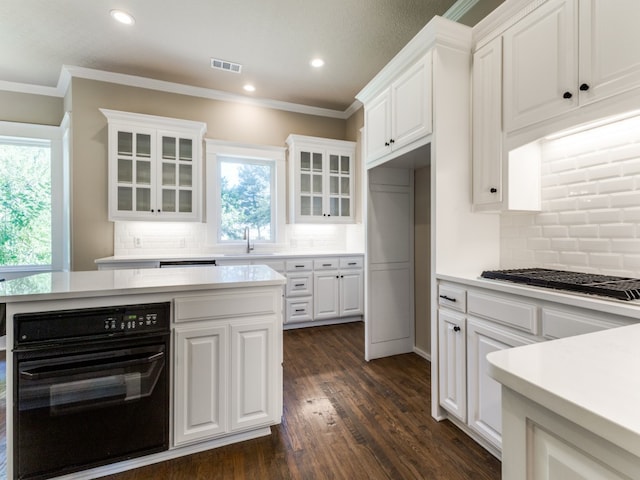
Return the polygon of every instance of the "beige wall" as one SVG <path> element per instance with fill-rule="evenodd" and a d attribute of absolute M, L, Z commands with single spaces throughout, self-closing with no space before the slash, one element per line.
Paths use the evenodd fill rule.
<path fill-rule="evenodd" d="M 430 354 L 431 350 L 430 294 L 431 255 L 430 238 L 430 213 L 431 209 L 430 194 L 430 166 L 415 170 L 414 175 L 414 265 L 415 271 L 414 275 L 415 301 L 415 346 L 423 351 Z"/>
<path fill-rule="evenodd" d="M 225 102 L 83 79 L 73 78 L 69 96 L 65 101 L 65 105 L 72 105 L 72 128 L 73 146 L 72 175 L 71 270 L 95 270 L 94 259 L 113 255 L 113 224 L 107 220 L 107 120 L 98 109 L 103 108 L 207 122 L 207 138 L 266 145 L 285 146 L 285 139 L 291 133 L 339 139 L 355 139 L 347 137 L 347 121 L 342 120 L 287 112 L 242 104 Z M 350 124 L 358 123 L 357 114 Z"/>
<path fill-rule="evenodd" d="M 63 99 L 59 97 L 55 97 L 11 92 L 5 91 L 0 91 L 0 121 L 6 121 L 22 123 L 49 125 L 59 126 L 63 118 L 64 112 L 63 103 Z"/>

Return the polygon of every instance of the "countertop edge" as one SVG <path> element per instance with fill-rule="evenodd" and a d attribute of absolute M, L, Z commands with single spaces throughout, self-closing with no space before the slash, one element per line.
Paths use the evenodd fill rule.
<path fill-rule="evenodd" d="M 581 427 L 607 440 L 613 444 L 640 457 L 640 431 L 634 431 L 623 424 L 585 407 L 543 386 L 532 382 L 510 369 L 507 364 L 509 354 L 515 350 L 522 352 L 526 349 L 538 345 L 534 344 L 511 349 L 492 352 L 487 355 L 489 366 L 488 372 L 490 376 L 505 387 L 555 413 Z M 572 337 L 573 340 L 579 341 L 579 337 Z M 625 329 L 630 327 L 621 327 L 615 330 Z M 589 335 L 596 335 L 601 332 L 597 332 Z"/>
<path fill-rule="evenodd" d="M 464 275 L 436 274 L 436 280 L 457 283 L 472 287 L 476 287 L 503 293 L 523 296 L 535 299 L 557 303 L 562 303 L 563 305 L 590 309 L 610 314 L 623 316 L 640 320 L 640 301 L 621 301 L 596 296 L 563 291 L 514 283 L 505 281 L 486 279 L 471 275 Z"/>

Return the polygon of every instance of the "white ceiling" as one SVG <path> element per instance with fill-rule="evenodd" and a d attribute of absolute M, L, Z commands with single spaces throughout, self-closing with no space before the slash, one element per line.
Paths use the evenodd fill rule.
<path fill-rule="evenodd" d="M 443 15 L 456 0 L 73 0 L 1 0 L 0 5 L 0 82 L 56 87 L 63 64 L 150 78 L 243 95 L 242 85 L 247 82 L 255 84 L 257 91 L 249 96 L 343 111 L 353 103 L 355 94 L 435 15 Z M 211 56 L 244 65 L 241 74 L 218 71 L 210 68 Z M 135 26 L 126 26 L 115 22 L 108 13 L 115 8 L 126 10 L 136 18 Z M 308 63 L 315 55 L 324 58 L 327 64 L 321 69 L 313 69 Z"/>

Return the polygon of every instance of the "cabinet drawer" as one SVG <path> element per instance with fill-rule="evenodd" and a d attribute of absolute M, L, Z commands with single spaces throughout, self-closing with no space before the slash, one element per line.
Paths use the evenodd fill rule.
<path fill-rule="evenodd" d="M 466 312 L 466 291 L 462 288 L 450 285 L 440 284 L 438 288 L 438 302 L 440 306 L 444 306 L 461 312 Z"/>
<path fill-rule="evenodd" d="M 363 257 L 344 257 L 340 258 L 339 265 L 341 269 L 356 268 L 363 268 Z"/>
<path fill-rule="evenodd" d="M 294 296 L 299 296 L 312 295 L 313 291 L 313 275 L 310 271 L 309 273 L 299 273 L 301 274 L 291 273 L 287 275 L 286 294 L 287 297 Z"/>
<path fill-rule="evenodd" d="M 182 297 L 174 299 L 175 317 L 174 322 L 180 322 L 228 318 L 257 315 L 273 315 L 281 309 L 281 296 L 274 294 L 274 291 L 243 289 L 242 291 L 200 296 Z"/>
<path fill-rule="evenodd" d="M 313 259 L 300 259 L 296 260 L 286 260 L 286 272 L 303 271 L 312 271 L 313 267 Z"/>
<path fill-rule="evenodd" d="M 339 268 L 339 258 L 326 258 L 324 259 L 318 259 L 314 260 L 314 270 L 318 271 L 319 270 L 335 270 Z"/>
<path fill-rule="evenodd" d="M 605 320 L 570 312 L 548 308 L 543 308 L 541 317 L 542 323 L 542 334 L 545 338 L 554 339 L 589 333 L 616 327 L 623 325 L 623 323 L 610 322 Z"/>
<path fill-rule="evenodd" d="M 536 305 L 517 301 L 510 299 L 471 291 L 467 293 L 467 313 L 476 315 L 537 335 L 539 330 L 538 325 L 538 309 Z"/>
<path fill-rule="evenodd" d="M 313 303 L 311 297 L 305 297 L 301 298 L 286 299 L 286 318 L 285 323 L 306 321 L 310 321 L 313 319 L 312 304 Z"/>

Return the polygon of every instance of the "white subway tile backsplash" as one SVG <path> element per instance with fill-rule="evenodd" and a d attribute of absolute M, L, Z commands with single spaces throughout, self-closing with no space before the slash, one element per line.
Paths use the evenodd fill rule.
<path fill-rule="evenodd" d="M 616 223 L 612 224 L 606 224 L 600 225 L 599 230 L 599 236 L 609 238 L 634 238 L 636 235 L 636 225 L 628 223 Z"/>
<path fill-rule="evenodd" d="M 502 214 L 501 219 L 501 260 L 503 268 L 515 268 L 531 266 L 640 277 L 640 116 L 612 124 L 542 143 L 543 161 L 541 167 L 542 209 L 541 213 L 528 215 L 531 225 L 514 230 L 514 215 Z"/>

